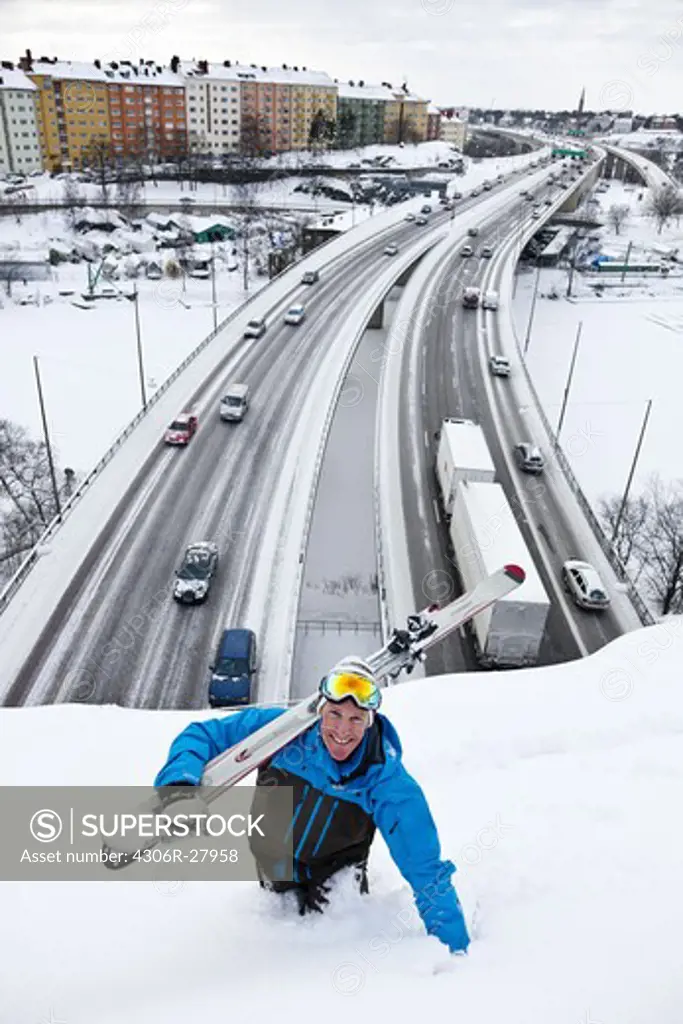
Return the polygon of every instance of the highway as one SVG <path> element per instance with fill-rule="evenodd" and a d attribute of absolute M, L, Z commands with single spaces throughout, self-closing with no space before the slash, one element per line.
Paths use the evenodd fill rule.
<path fill-rule="evenodd" d="M 242 609 L 247 605 L 251 566 L 258 550 L 260 530 L 297 411 L 314 378 L 319 363 L 349 305 L 376 268 L 387 266 L 382 250 L 389 236 L 398 242 L 413 237 L 414 228 L 402 224 L 385 235 L 377 236 L 342 260 L 313 287 L 301 286 L 299 299 L 307 305 L 307 319 L 298 327 L 283 325 L 284 306 L 270 316 L 271 327 L 261 340 L 243 342 L 231 366 L 222 368 L 197 400 L 200 428 L 186 449 L 168 449 L 162 444 L 144 479 L 130 490 L 104 530 L 95 551 L 82 568 L 3 703 L 11 705 L 77 700 L 141 707 L 205 707 L 207 667 L 224 623 L 242 624 Z M 176 606 L 170 595 L 173 576 L 188 542 L 213 538 L 220 548 L 220 568 L 208 601 L 201 607 Z M 224 424 L 218 418 L 218 401 L 229 379 L 246 381 L 252 388 L 252 405 L 242 424 Z"/>
<path fill-rule="evenodd" d="M 555 496 L 547 472 L 542 482 L 521 472 L 512 461 L 512 446 L 521 440 L 537 441 L 528 435 L 523 413 L 515 397 L 513 378 L 491 378 L 480 354 L 479 329 L 486 331 L 491 351 L 504 354 L 498 335 L 498 313 L 467 310 L 461 304 L 462 290 L 468 285 L 484 285 L 486 290 L 498 291 L 504 261 L 497 259 L 501 239 L 520 223 L 520 207 L 470 241 L 476 256 L 464 258 L 457 253 L 443 262 L 433 283 L 428 322 L 420 332 L 418 319 L 404 350 L 401 407 L 415 411 L 401 423 L 402 489 L 405 521 L 408 529 L 412 579 L 416 607 L 460 592 L 449 550 L 448 528 L 441 515 L 434 465 L 437 432 L 444 416 L 461 416 L 482 424 L 496 467 L 497 479 L 502 484 L 552 603 L 539 663 L 550 664 L 572 659 L 599 648 L 623 632 L 611 612 L 597 614 L 578 610 L 562 593 L 558 575 L 563 560 L 581 555 L 567 512 Z M 469 641 L 461 634 L 441 644 L 427 659 L 427 674 L 472 670 L 477 667 Z M 494 247 L 494 259 L 482 259 L 477 255 L 486 243 Z M 540 196 L 554 194 L 552 188 L 537 191 Z"/>
<path fill-rule="evenodd" d="M 261 340 L 244 342 L 230 361 L 226 360 L 200 394 L 195 403 L 201 428 L 186 450 L 167 449 L 161 443 L 144 476 L 122 495 L 119 504 L 2 703 L 11 706 L 76 700 L 148 708 L 206 707 L 208 664 L 225 624 L 244 625 L 262 527 L 297 411 L 312 385 L 319 362 L 355 297 L 388 262 L 381 253 L 389 238 L 403 247 L 421 228 L 402 223 L 365 243 L 322 273 L 318 286 L 300 289 L 300 300 L 307 305 L 307 320 L 298 328 L 282 324 L 283 307 L 271 313 L 269 330 Z M 172 579 L 187 544 L 198 539 L 215 539 L 221 555 L 219 573 L 205 606 L 179 607 L 171 598 Z M 244 380 L 252 386 L 252 406 L 243 424 L 223 424 L 217 416 L 218 401 L 227 381 Z M 437 213 L 430 220 L 438 223 L 450 215 Z M 459 208 L 471 208 L 472 200 L 465 200 Z"/>

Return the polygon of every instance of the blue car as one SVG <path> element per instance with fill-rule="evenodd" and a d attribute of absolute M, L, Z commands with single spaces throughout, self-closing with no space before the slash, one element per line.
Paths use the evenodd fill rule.
<path fill-rule="evenodd" d="M 252 703 L 252 686 L 256 676 L 256 636 L 252 630 L 240 628 L 224 630 L 219 643 L 214 662 L 210 667 L 211 673 L 209 685 L 209 707 L 227 707 L 245 705 Z"/>

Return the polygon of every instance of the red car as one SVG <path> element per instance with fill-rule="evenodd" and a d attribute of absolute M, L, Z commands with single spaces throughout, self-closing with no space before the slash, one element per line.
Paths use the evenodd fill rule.
<path fill-rule="evenodd" d="M 186 446 L 196 431 L 198 424 L 197 418 L 194 414 L 185 412 L 179 415 L 168 427 L 164 435 L 164 440 L 166 444 Z"/>

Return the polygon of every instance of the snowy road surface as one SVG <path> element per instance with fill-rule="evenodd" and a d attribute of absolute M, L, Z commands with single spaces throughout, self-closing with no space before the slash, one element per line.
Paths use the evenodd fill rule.
<path fill-rule="evenodd" d="M 510 450 L 519 440 L 531 440 L 523 411 L 515 400 L 514 381 L 494 379 L 491 386 L 498 408 L 495 420 L 487 392 L 488 368 L 482 368 L 479 352 L 478 315 L 462 309 L 461 296 L 464 286 L 486 284 L 487 291 L 500 289 L 500 271 L 496 254 L 493 260 L 459 257 L 457 243 L 453 254 L 442 263 L 432 284 L 432 297 L 406 330 L 409 341 L 404 352 L 405 367 L 401 375 L 404 392 L 401 407 L 411 411 L 401 422 L 402 444 L 403 508 L 408 535 L 416 607 L 432 600 L 443 600 L 459 590 L 448 548 L 447 525 L 441 521 L 437 484 L 433 470 L 436 446 L 435 435 L 444 416 L 463 416 L 482 424 L 494 458 L 498 479 L 503 485 L 552 603 L 539 663 L 544 664 L 563 661 L 597 649 L 623 632 L 615 614 L 596 615 L 584 613 L 562 598 L 557 582 L 562 562 L 582 549 L 573 521 L 574 509 L 565 506 L 551 484 L 539 490 L 538 481 L 519 472 L 511 463 Z M 466 670 L 474 664 L 469 644 L 460 636 L 442 643 L 428 658 L 429 674 Z M 515 208 L 472 242 L 477 252 L 487 243 L 495 247 L 520 221 L 520 211 Z M 486 314 L 484 321 L 493 341 L 492 351 L 502 351 L 497 336 L 498 318 L 509 315 L 505 308 L 498 314 Z M 511 499 L 515 494 L 523 498 L 524 512 Z M 539 544 L 544 544 L 547 566 L 539 556 Z M 496 420 L 501 423 L 503 442 L 499 440 Z M 537 529 L 530 530 L 529 517 Z"/>
<path fill-rule="evenodd" d="M 205 706 L 208 662 L 224 625 L 250 625 L 241 619 L 249 597 L 250 571 L 258 551 L 259 535 L 289 436 L 289 422 L 307 392 L 318 362 L 352 296 L 376 266 L 384 241 L 372 241 L 346 262 L 347 272 L 338 271 L 310 290 L 302 286 L 301 297 L 310 312 L 300 328 L 287 326 L 276 315 L 265 338 L 243 344 L 239 367 L 230 374 L 253 385 L 252 406 L 242 424 L 222 424 L 216 410 L 227 380 L 220 373 L 199 404 L 200 430 L 186 450 L 159 450 L 157 464 L 116 523 L 112 521 L 94 557 L 78 578 L 39 647 L 49 656 L 32 658 L 11 690 L 5 703 L 81 700 L 148 707 Z M 186 543 L 199 539 L 215 539 L 222 554 L 220 572 L 205 606 L 186 608 L 173 603 L 169 587 Z"/>

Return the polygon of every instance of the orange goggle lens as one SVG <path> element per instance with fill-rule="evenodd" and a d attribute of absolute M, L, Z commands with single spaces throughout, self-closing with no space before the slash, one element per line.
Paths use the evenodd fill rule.
<path fill-rule="evenodd" d="M 354 673 L 334 673 L 329 675 L 322 681 L 321 690 L 324 696 L 330 700 L 338 702 L 350 697 L 354 700 L 359 707 L 365 710 L 375 710 L 381 704 L 381 692 L 374 682 L 364 677 Z"/>

